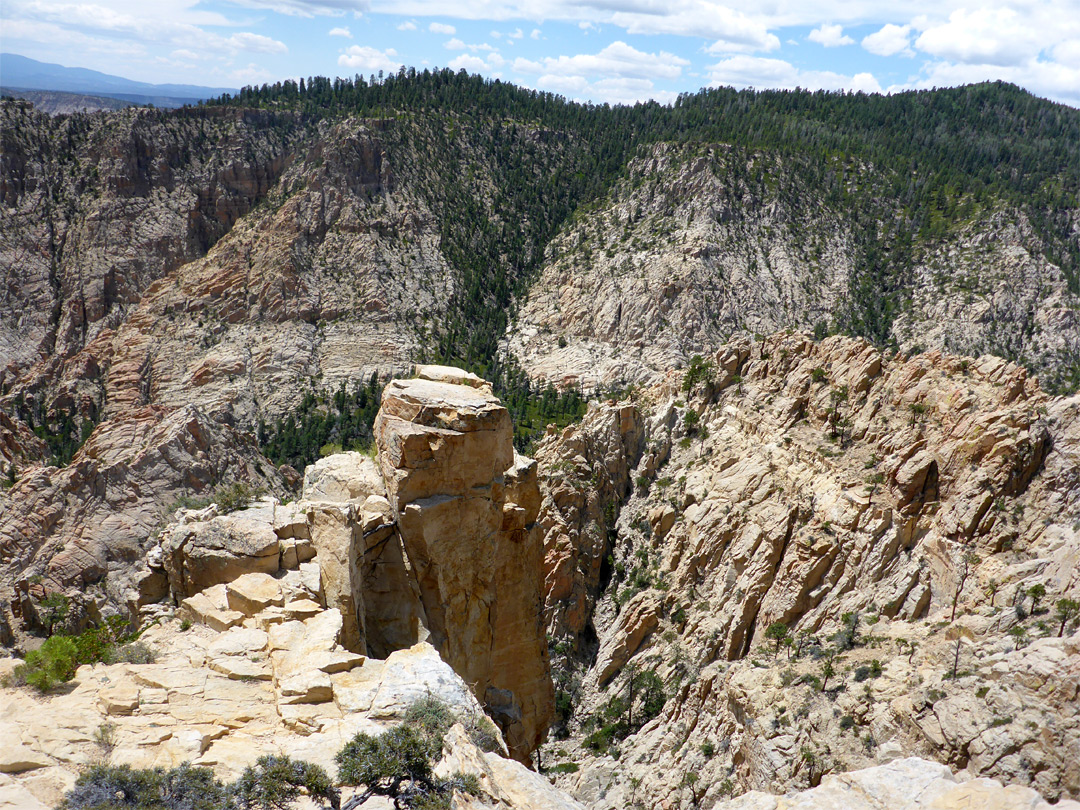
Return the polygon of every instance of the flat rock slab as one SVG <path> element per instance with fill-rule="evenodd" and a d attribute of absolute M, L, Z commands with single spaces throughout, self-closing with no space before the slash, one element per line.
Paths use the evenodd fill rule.
<path fill-rule="evenodd" d="M 226 589 L 229 608 L 250 617 L 269 606 L 280 606 L 285 602 L 281 584 L 276 578 L 264 573 L 249 573 L 227 584 Z"/>
<path fill-rule="evenodd" d="M 49 757 L 23 744 L 15 745 L 6 744 L 0 747 L 0 773 L 13 774 L 51 766 L 53 762 Z"/>

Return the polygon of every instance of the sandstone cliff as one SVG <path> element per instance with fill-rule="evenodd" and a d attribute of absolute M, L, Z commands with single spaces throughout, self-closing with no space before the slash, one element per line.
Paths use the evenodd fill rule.
<path fill-rule="evenodd" d="M 387 388 L 375 427 L 381 469 L 405 551 L 415 574 L 432 641 L 451 665 L 462 675 L 500 723 L 515 754 L 526 759 L 545 737 L 553 700 L 542 606 L 542 543 L 536 519 L 541 504 L 535 462 L 514 453 L 510 415 L 483 381 L 454 369 L 420 366 L 418 379 L 392 382 Z"/>
<path fill-rule="evenodd" d="M 890 357 L 857 340 L 831 338 L 817 345 L 803 336 L 780 334 L 760 342 L 736 341 L 709 358 L 712 367 L 684 392 L 680 374 L 624 403 L 595 407 L 579 425 L 548 438 L 539 450 L 541 478 L 549 483 L 541 525 L 552 525 L 546 544 L 550 631 L 559 644 L 554 662 L 560 686 L 573 706 L 568 739 L 549 748 L 586 766 L 564 782 L 595 807 L 621 807 L 633 792 L 646 806 L 689 800 L 677 785 L 683 773 L 698 774 L 705 807 L 728 791 L 789 789 L 838 771 L 880 762 L 899 751 L 932 757 L 973 774 L 1031 785 L 1048 797 L 1080 795 L 1076 686 L 1077 636 L 1058 639 L 1059 625 L 1047 608 L 1063 597 L 1076 598 L 1080 519 L 1076 401 L 1047 399 L 1021 369 L 994 358 L 971 360 L 935 354 Z M 605 721 L 601 710 L 641 671 L 655 671 L 666 686 L 666 704 L 656 719 L 618 745 L 619 761 L 578 746 Z M 598 506 L 572 494 L 597 482 L 633 480 L 633 493 Z M 776 650 L 764 631 L 776 622 L 789 628 L 793 647 Z M 1036 584 L 1045 589 L 1036 616 L 1029 592 Z M 607 455 L 587 448 L 604 435 Z M 825 660 L 835 681 L 821 683 Z"/>
<path fill-rule="evenodd" d="M 913 237 L 872 167 L 832 160 L 825 169 L 770 152 L 745 153 L 720 143 L 703 145 L 657 144 L 634 159 L 603 203 L 565 228 L 547 247 L 544 266 L 509 331 L 509 345 L 533 377 L 594 387 L 658 381 L 672 367 L 686 364 L 694 353 L 713 352 L 735 334 L 768 334 L 783 328 L 859 332 L 896 343 L 906 352 L 937 349 L 976 356 L 989 353 L 1024 362 L 1049 384 L 1066 386 L 1080 355 L 1080 302 L 1061 269 L 1045 259 L 1045 243 L 1022 210 L 1004 206 L 936 237 Z M 897 277 L 865 279 L 866 238 L 855 206 L 869 206 L 882 231 L 896 226 L 873 261 L 893 267 Z M 830 193 L 822 173 L 847 176 L 849 196 Z M 1054 234 L 1064 244 L 1076 242 L 1076 225 Z"/>

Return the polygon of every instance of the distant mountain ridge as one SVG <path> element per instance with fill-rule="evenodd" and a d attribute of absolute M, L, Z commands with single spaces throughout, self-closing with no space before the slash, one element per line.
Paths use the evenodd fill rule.
<path fill-rule="evenodd" d="M 178 84 L 155 84 L 137 81 L 84 68 L 74 68 L 35 60 L 18 54 L 0 53 L 0 85 L 8 92 L 23 90 L 39 90 L 58 91 L 115 98 L 137 104 L 153 104 L 157 106 L 174 107 L 231 92 L 230 88 L 220 88 Z"/>

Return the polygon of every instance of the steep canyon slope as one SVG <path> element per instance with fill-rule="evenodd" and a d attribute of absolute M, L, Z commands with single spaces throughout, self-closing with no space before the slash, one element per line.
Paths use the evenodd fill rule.
<path fill-rule="evenodd" d="M 543 765 L 563 762 L 562 784 L 591 806 L 709 806 L 736 791 L 809 787 L 829 773 L 915 754 L 1056 796 L 1077 795 L 1076 636 L 1057 638 L 1056 602 L 1077 596 L 1077 386 L 1080 382 L 1080 176 L 1071 157 L 1080 114 L 1000 84 L 882 97 L 705 90 L 670 107 L 598 108 L 447 71 L 394 75 L 379 83 L 318 81 L 252 89 L 207 107 L 46 116 L 19 102 L 0 102 L 0 643 L 43 630 L 39 607 L 51 592 L 71 594 L 74 628 L 117 609 L 134 618 L 227 582 L 191 579 L 181 552 L 202 536 L 211 570 L 232 542 L 261 567 L 326 539 L 322 607 L 342 614 L 334 643 L 384 656 L 430 639 L 494 717 L 521 759 L 540 741 L 554 700 L 557 740 L 544 749 Z M 220 531 L 176 508 L 243 482 L 287 502 L 323 454 L 378 445 L 383 492 L 366 491 L 371 473 L 334 475 L 328 489 L 385 501 L 310 509 L 267 532 Z M 419 362 L 451 362 L 494 382 L 488 393 L 441 399 L 438 379 L 384 384 Z M 600 395 L 580 424 L 539 438 L 532 431 L 554 412 L 545 382 Z M 521 660 L 546 660 L 529 610 L 505 609 L 506 594 L 542 597 L 558 690 Z M 391 522 L 399 545 L 378 576 L 332 545 L 348 536 L 382 549 Z M 518 569 L 437 542 L 465 525 L 487 537 L 498 561 L 522 556 Z M 508 409 L 473 436 L 462 420 L 492 392 Z M 489 465 L 460 466 L 461 448 L 497 436 Z M 357 600 L 342 572 L 402 599 Z M 479 653 L 492 632 L 521 641 L 491 658 Z M 521 449 L 536 438 L 538 471 L 506 441 Z M 794 641 L 787 647 L 765 634 L 780 622 Z M 453 381 L 480 392 L 481 379 L 455 371 Z"/>
<path fill-rule="evenodd" d="M 1046 397 L 1023 369 L 988 355 L 976 360 L 940 354 L 884 355 L 864 341 L 780 333 L 760 341 L 734 341 L 686 376 L 677 374 L 623 402 L 593 406 L 580 425 L 547 436 L 538 451 L 541 476 L 548 484 L 540 520 L 546 532 L 548 613 L 563 725 L 547 754 L 581 767 L 563 782 L 592 807 L 711 805 L 732 792 L 813 787 L 823 776 L 915 753 L 972 773 L 1032 786 L 1048 797 L 1080 796 L 1080 719 L 1077 712 L 1080 530 L 1080 402 Z"/>

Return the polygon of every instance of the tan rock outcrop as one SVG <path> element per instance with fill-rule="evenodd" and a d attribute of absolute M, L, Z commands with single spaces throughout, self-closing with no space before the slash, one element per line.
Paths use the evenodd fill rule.
<path fill-rule="evenodd" d="M 1065 696 L 1075 693 L 1079 659 L 1068 620 L 1061 640 L 1047 610 L 1061 598 L 1080 598 L 1075 567 L 1080 552 L 1077 406 L 1072 400 L 1049 400 L 1017 366 L 933 355 L 885 357 L 864 342 L 837 337 L 816 343 L 800 335 L 777 335 L 755 343 L 738 341 L 714 356 L 715 378 L 685 393 L 680 374 L 638 395 L 633 406 L 644 429 L 633 494 L 594 510 L 578 537 L 604 537 L 603 511 L 619 514 L 610 546 L 582 541 L 548 557 L 548 581 L 601 564 L 600 554 L 613 554 L 611 582 L 595 601 L 596 646 L 558 660 L 557 681 L 574 702 L 571 741 L 588 735 L 581 725 L 627 687 L 628 672 L 654 671 L 666 686 L 667 702 L 662 715 L 619 744 L 619 763 L 558 741 L 545 750 L 566 750 L 582 771 L 560 782 L 598 810 L 625 806 L 633 789 L 619 765 L 628 761 L 646 807 L 689 800 L 690 790 L 672 784 L 692 772 L 717 801 L 716 785 L 778 792 L 807 786 L 808 777 L 881 763 L 902 753 L 934 758 L 968 774 L 1031 787 L 1049 800 L 1080 796 L 1080 777 L 1071 763 L 1080 757 L 1080 716 Z M 569 450 L 611 426 L 616 405 L 590 411 L 580 425 L 547 439 L 537 453 L 546 494 L 540 521 L 563 526 L 576 492 L 601 476 Z M 780 621 L 793 635 L 792 647 L 777 649 L 764 632 Z M 837 655 L 827 694 L 822 692 L 822 656 Z M 836 635 L 853 616 L 858 630 L 853 650 Z M 1039 616 L 1031 616 L 1030 587 L 1045 586 Z M 549 593 L 549 616 L 570 617 L 560 598 Z M 555 625 L 553 638 L 572 638 L 576 625 Z M 664 533 L 664 515 L 676 515 Z"/>
<path fill-rule="evenodd" d="M 717 810 L 959 810 L 979 807 L 983 810 L 1048 810 L 1052 805 L 1046 802 L 1033 790 L 1015 786 L 1005 787 L 993 780 L 983 778 L 961 783 L 944 765 L 910 757 L 883 765 L 825 778 L 819 787 L 788 796 L 774 796 L 754 791 L 735 799 L 714 805 Z M 1080 802 L 1066 801 L 1054 805 L 1064 810 L 1080 810 Z"/>
<path fill-rule="evenodd" d="M 14 612 L 12 627 L 35 623 L 28 580 L 40 578 L 40 588 L 52 591 L 73 587 L 81 593 L 92 583 L 102 583 L 101 603 L 110 602 L 136 613 L 138 608 L 165 595 L 164 570 L 147 568 L 143 561 L 171 505 L 183 495 L 209 494 L 219 482 L 244 481 L 273 485 L 275 478 L 261 471 L 260 456 L 250 437 L 214 421 L 196 406 L 170 411 L 155 407 L 139 408 L 99 426 L 67 468 L 34 468 L 25 472 L 15 486 L 0 494 L 0 603 L 8 602 Z M 225 550 L 230 538 L 207 536 L 206 564 L 211 567 L 229 567 Z M 250 554 L 258 556 L 272 544 L 266 536 L 267 546 L 254 543 Z M 185 596 L 202 589 L 203 583 L 184 589 Z"/>
<path fill-rule="evenodd" d="M 535 472 L 529 462 L 515 461 L 510 415 L 487 387 L 456 384 L 465 373 L 425 367 L 424 378 L 393 381 L 387 386 L 375 427 L 381 468 L 404 548 L 417 580 L 432 642 L 499 721 L 514 755 L 526 759 L 541 741 L 553 708 L 541 604 L 541 536 L 535 524 L 539 501 Z"/>
<path fill-rule="evenodd" d="M 179 597 L 190 596 L 214 585 L 230 583 L 249 573 L 268 574 L 278 572 L 280 564 L 280 541 L 273 527 L 272 514 L 264 514 L 265 510 L 246 510 L 235 515 L 215 516 L 208 520 L 174 525 L 162 534 L 161 543 L 172 592 Z M 230 609 L 235 609 L 230 599 Z"/>
<path fill-rule="evenodd" d="M 69 688 L 46 697 L 0 686 L 0 807 L 11 810 L 55 807 L 82 769 L 91 763 L 171 768 L 184 762 L 211 767 L 219 778 L 230 780 L 264 754 L 283 754 L 313 762 L 335 774 L 334 754 L 359 731 L 374 735 L 399 722 L 412 703 L 422 698 L 438 697 L 469 725 L 479 722 L 483 711 L 468 686 L 426 642 L 393 652 L 383 661 L 366 658 L 341 648 L 343 621 L 337 609 L 325 609 L 304 621 L 273 623 L 267 633 L 254 627 L 235 627 L 219 634 L 199 625 L 183 632 L 174 620 L 149 628 L 142 638 L 158 655 L 153 663 L 83 666 Z M 581 806 L 549 784 L 545 778 L 495 754 L 479 752 L 459 726 L 448 736 L 439 773 L 465 770 L 466 761 L 480 770 L 486 792 L 473 807 L 509 810 L 572 810 Z M 218 585 L 213 594 L 199 593 L 210 603 L 220 602 L 225 585 Z M 280 608 L 271 604 L 250 618 L 255 621 Z"/>

